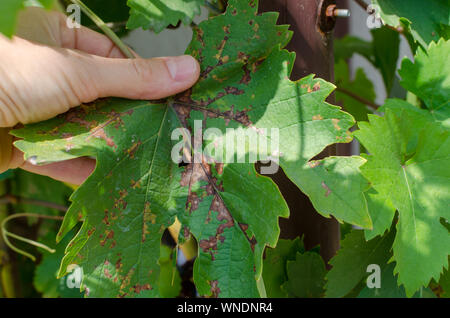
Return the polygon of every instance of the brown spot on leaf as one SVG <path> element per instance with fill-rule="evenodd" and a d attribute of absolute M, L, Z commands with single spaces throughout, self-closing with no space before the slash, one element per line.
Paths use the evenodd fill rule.
<path fill-rule="evenodd" d="M 133 144 L 130 148 L 126 150 L 127 155 L 128 153 L 129 158 L 134 159 L 134 156 L 136 152 L 142 144 L 142 142 L 141 141 L 137 141 L 139 142 Z"/>
<path fill-rule="evenodd" d="M 320 165 L 320 161 L 311 161 L 313 162 L 308 162 L 308 166 L 311 168 L 314 168 Z"/>
<path fill-rule="evenodd" d="M 316 82 L 313 87 L 313 91 L 317 91 L 320 90 L 321 86 L 320 82 Z"/>
<path fill-rule="evenodd" d="M 324 188 L 326 190 L 325 197 L 328 197 L 332 192 L 330 188 L 324 183 L 326 182 L 322 182 L 322 188 Z"/>
<path fill-rule="evenodd" d="M 210 282 L 212 297 L 217 298 L 219 297 L 221 291 L 219 287 L 218 286 L 218 281 L 216 280 L 214 280 Z"/>
<path fill-rule="evenodd" d="M 320 115 L 316 115 L 311 118 L 315 121 L 319 120 L 323 120 L 323 117 L 319 114 Z"/>
<path fill-rule="evenodd" d="M 137 284 L 134 286 L 133 285 L 133 289 L 134 293 L 139 294 L 141 291 L 150 290 L 152 289 L 150 284 L 146 283 L 148 284 L 143 285 Z"/>
<path fill-rule="evenodd" d="M 104 276 L 108 278 L 109 279 L 111 279 L 113 277 L 109 271 L 109 269 L 105 268 L 104 271 Z"/>
<path fill-rule="evenodd" d="M 332 122 L 335 129 L 339 131 L 341 130 L 341 127 L 338 125 L 340 121 L 339 119 L 332 119 Z"/>
<path fill-rule="evenodd" d="M 87 139 L 85 140 L 89 140 L 91 137 L 101 139 L 105 141 L 109 147 L 117 148 L 117 146 L 113 140 L 113 139 L 107 136 L 102 126 L 97 128 L 94 128 Z"/>

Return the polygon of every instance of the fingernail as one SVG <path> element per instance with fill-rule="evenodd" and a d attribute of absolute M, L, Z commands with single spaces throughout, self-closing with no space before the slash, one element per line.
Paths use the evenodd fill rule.
<path fill-rule="evenodd" d="M 191 79 L 195 73 L 197 68 L 197 63 L 195 59 L 188 55 L 184 55 L 186 56 L 174 57 L 169 58 L 166 60 L 166 64 L 173 80 L 180 82 L 185 81 Z"/>

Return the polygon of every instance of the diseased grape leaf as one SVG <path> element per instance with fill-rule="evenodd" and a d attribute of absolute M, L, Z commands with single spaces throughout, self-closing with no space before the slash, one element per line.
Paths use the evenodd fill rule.
<path fill-rule="evenodd" d="M 289 80 L 295 56 L 282 49 L 292 37 L 287 26 L 276 26 L 277 13 L 257 14 L 257 0 L 232 0 L 225 14 L 207 20 L 194 29 L 194 37 L 187 51 L 201 62 L 201 77 L 197 84 L 188 91 L 165 100 L 151 102 L 108 99 L 81 106 L 55 119 L 14 131 L 15 135 L 24 139 L 14 144 L 25 153 L 25 157 L 39 164 L 86 156 L 97 157 L 97 166 L 93 174 L 72 196 L 73 203 L 66 216 L 59 234 L 60 238 L 80 221 L 84 222 L 79 232 L 69 245 L 61 266 L 60 275 L 65 275 L 70 264 L 79 264 L 84 270 L 84 287 L 88 296 L 103 297 L 160 297 L 160 243 L 162 232 L 178 218 L 183 226 L 181 233 L 185 238 L 193 234 L 199 245 L 199 254 L 194 266 L 194 279 L 200 295 L 220 297 L 259 297 L 256 281 L 262 273 L 262 257 L 265 246 L 275 246 L 279 236 L 278 217 L 288 217 L 288 207 L 272 180 L 257 173 L 253 164 L 258 160 L 280 156 L 279 164 L 284 171 L 311 199 L 319 213 L 366 228 L 372 227 L 364 192 L 370 187 L 357 169 L 366 161 L 359 157 L 334 157 L 311 161 L 330 144 L 352 141 L 348 129 L 354 125 L 354 118 L 324 101 L 334 89 L 332 84 L 309 76 L 296 82 Z M 182 166 L 172 160 L 173 149 L 177 149 L 179 139 L 172 140 L 172 133 L 181 127 L 192 133 L 206 132 L 199 144 L 214 150 L 237 131 L 230 132 L 229 128 L 241 129 L 249 138 L 244 137 L 244 157 L 233 147 L 226 147 L 224 154 L 246 159 L 239 163 L 220 163 L 203 154 L 198 161 Z M 265 148 L 250 142 L 254 136 L 266 141 L 271 146 Z M 209 127 L 222 134 L 206 136 Z M 275 139 L 279 132 L 279 144 L 270 142 Z M 188 149 L 188 158 L 193 153 Z"/>
<path fill-rule="evenodd" d="M 297 253 L 295 261 L 287 261 L 287 275 L 288 279 L 282 286 L 283 289 L 287 291 L 289 297 L 304 298 L 316 298 L 323 297 L 325 290 L 324 288 L 325 284 L 325 278 L 326 270 L 325 265 L 319 253 L 307 252 L 303 254 Z"/>
<path fill-rule="evenodd" d="M 450 0 L 429 0 L 425 2 L 421 0 L 411 0 L 407 1 L 401 0 L 372 0 L 372 3 L 378 5 L 381 10 L 380 13 L 384 23 L 397 28 L 403 26 L 410 30 L 415 40 L 423 47 L 427 47 L 429 43 L 433 41 L 437 42 L 440 36 L 448 39 L 450 25 Z"/>
<path fill-rule="evenodd" d="M 418 117 L 417 113 L 403 108 L 401 114 L 395 113 L 387 107 L 385 117 L 369 115 L 369 123 L 359 123 L 360 130 L 355 132 L 356 136 L 368 150 L 367 163 L 361 167 L 361 171 L 380 195 L 389 199 L 399 212 L 399 220 L 397 226 L 397 233 L 393 247 L 396 264 L 395 273 L 399 273 L 399 283 L 404 285 L 408 296 L 412 296 L 421 286 L 427 286 L 431 278 L 438 280 L 443 267 L 448 268 L 447 258 L 450 251 L 450 238 L 447 230 L 440 222 L 441 218 L 450 219 L 449 209 L 450 197 L 448 190 L 450 175 L 450 144 L 449 131 L 434 123 Z"/>
<path fill-rule="evenodd" d="M 430 111 L 431 115 L 440 121 L 450 121 L 450 66 L 449 62 L 450 58 L 450 41 L 445 41 L 441 39 L 437 44 L 433 42 L 429 45 L 427 51 L 418 48 L 414 61 L 414 63 L 408 59 L 404 60 L 399 73 L 402 78 L 401 85 L 423 100 Z M 450 123 L 446 125 L 450 126 Z"/>
<path fill-rule="evenodd" d="M 359 230 L 354 230 L 347 235 L 341 243 L 341 247 L 336 256 L 332 258 L 330 262 L 332 269 L 327 273 L 326 277 L 327 281 L 326 286 L 326 297 L 337 298 L 343 297 L 350 293 L 360 282 L 368 276 L 367 269 L 368 265 L 375 264 L 381 266 L 387 263 L 392 254 L 391 249 L 395 234 L 395 230 L 391 230 L 383 236 L 379 236 L 371 240 L 366 242 L 363 231 Z"/>
<path fill-rule="evenodd" d="M 158 33 L 170 25 L 176 26 L 180 20 L 186 25 L 190 24 L 195 16 L 200 14 L 200 6 L 205 3 L 205 0 L 128 0 L 127 3 L 130 8 L 130 17 L 127 24 L 127 28 L 132 29 L 140 28 L 149 29 Z"/>

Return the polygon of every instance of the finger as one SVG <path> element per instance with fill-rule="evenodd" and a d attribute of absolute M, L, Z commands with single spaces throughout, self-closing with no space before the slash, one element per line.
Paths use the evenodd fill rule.
<path fill-rule="evenodd" d="M 134 99 L 158 99 L 170 96 L 181 92 L 193 86 L 199 77 L 200 67 L 197 61 L 192 56 L 186 56 L 149 59 L 108 59 L 96 57 L 87 62 L 90 73 L 89 79 L 96 88 L 98 97 L 105 97 L 110 96 Z"/>
<path fill-rule="evenodd" d="M 115 59 L 86 54 L 81 51 L 43 46 L 16 37 L 12 41 L 0 38 L 0 49 L 5 59 L 0 59 L 0 71 L 8 75 L 1 84 L 7 98 L 0 98 L 0 127 L 11 127 L 20 122 L 25 124 L 45 120 L 67 111 L 72 107 L 91 102 L 101 97 L 118 97 L 148 100 L 164 98 L 181 92 L 189 88 L 197 81 L 200 71 L 200 66 L 192 56 L 171 57 L 151 59 Z"/>
<path fill-rule="evenodd" d="M 84 157 L 66 161 L 40 166 L 34 165 L 24 160 L 23 153 L 19 150 L 15 148 L 13 154 L 13 159 L 10 167 L 11 169 L 20 168 L 33 173 L 50 177 L 56 180 L 76 185 L 80 185 L 91 175 L 95 168 L 96 160 Z"/>
<path fill-rule="evenodd" d="M 67 23 L 69 18 L 61 12 L 45 10 L 37 7 L 28 7 L 24 10 L 21 10 L 18 16 L 16 35 L 27 40 L 55 47 L 61 47 L 71 49 L 76 49 L 91 54 L 105 57 L 116 58 L 126 58 L 109 38 L 99 33 L 82 26 L 79 28 L 69 27 Z"/>
<path fill-rule="evenodd" d="M 60 40 L 59 40 L 61 47 L 71 49 L 76 49 L 86 53 L 103 57 L 114 58 L 127 58 L 114 43 L 106 36 L 83 26 L 79 28 L 68 28 L 66 21 L 67 17 L 62 14 L 59 15 L 60 25 Z"/>

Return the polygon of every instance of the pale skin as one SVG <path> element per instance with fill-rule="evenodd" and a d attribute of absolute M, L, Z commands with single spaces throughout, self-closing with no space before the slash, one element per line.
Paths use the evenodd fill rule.
<path fill-rule="evenodd" d="M 71 29 L 66 26 L 66 17 L 61 13 L 45 11 L 37 8 L 30 8 L 20 13 L 16 37 L 9 39 L 0 34 L 0 173 L 10 169 L 20 168 L 35 173 L 51 177 L 57 180 L 79 185 L 95 170 L 95 160 L 88 158 L 81 158 L 43 166 L 36 166 L 24 160 L 24 154 L 13 146 L 13 138 L 7 133 L 18 124 L 27 124 L 49 119 L 83 103 L 91 102 L 99 98 L 108 96 L 147 100 L 164 98 L 186 90 L 197 81 L 200 71 L 199 63 L 190 56 L 171 57 L 150 59 L 126 59 L 117 47 L 105 36 L 86 28 Z"/>

